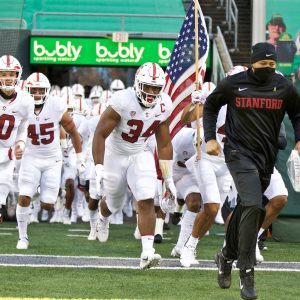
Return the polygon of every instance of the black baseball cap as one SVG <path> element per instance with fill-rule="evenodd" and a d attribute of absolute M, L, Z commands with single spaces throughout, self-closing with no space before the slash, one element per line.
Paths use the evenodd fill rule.
<path fill-rule="evenodd" d="M 258 43 L 252 46 L 251 59 L 251 64 L 261 60 L 274 60 L 276 63 L 277 58 L 275 46 L 267 42 L 260 42 L 262 43 Z"/>

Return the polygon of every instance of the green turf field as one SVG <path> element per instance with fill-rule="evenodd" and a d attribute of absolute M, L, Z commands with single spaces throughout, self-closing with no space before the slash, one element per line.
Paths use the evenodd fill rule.
<path fill-rule="evenodd" d="M 222 290 L 217 287 L 216 278 L 216 271 L 178 269 L 174 270 L 149 270 L 145 271 L 126 269 L 65 268 L 15 267 L 1 266 L 0 271 L 0 299 L 7 297 L 65 298 L 124 299 L 239 299 L 238 276 L 238 271 L 233 271 L 233 284 L 229 290 Z M 141 249 L 140 242 L 133 238 L 134 225 L 111 225 L 109 242 L 104 244 L 86 239 L 89 228 L 88 224 L 78 224 L 69 226 L 58 224 L 51 224 L 43 223 L 29 225 L 29 232 L 30 248 L 25 251 L 15 249 L 17 238 L 16 223 L 5 223 L 0 226 L 0 254 L 24 254 L 78 256 L 125 257 L 139 258 Z M 256 279 L 259 299 L 299 299 L 299 290 L 300 272 L 276 272 L 256 271 Z M 267 241 L 268 251 L 263 252 L 266 261 L 284 261 L 289 262 L 300 261 L 300 245 L 291 243 L 280 243 L 273 241 Z M 210 236 L 206 237 L 199 243 L 198 254 L 198 260 L 212 260 L 215 253 L 222 244 L 223 226 L 215 225 L 210 232 Z M 171 258 L 170 252 L 178 236 L 178 226 L 172 226 L 171 230 L 165 231 L 165 238 L 164 242 L 155 246 L 157 252 L 161 254 L 163 258 Z"/>

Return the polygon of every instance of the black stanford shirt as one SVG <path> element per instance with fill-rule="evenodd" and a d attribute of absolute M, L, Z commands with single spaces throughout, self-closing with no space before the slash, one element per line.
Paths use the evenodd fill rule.
<path fill-rule="evenodd" d="M 250 68 L 248 70 L 228 77 L 222 80 L 212 94 L 208 97 L 204 106 L 203 120 L 205 139 L 206 142 L 212 139 L 216 139 L 216 123 L 219 110 L 222 106 L 227 104 L 227 111 L 225 127 L 226 138 L 224 148 L 225 159 L 228 161 L 231 153 L 238 151 L 247 156 L 254 161 L 261 173 L 272 174 L 278 149 L 278 137 L 281 123 L 286 112 L 287 112 L 295 130 L 295 138 L 296 142 L 300 140 L 300 97 L 297 93 L 291 82 L 281 75 L 276 73 L 265 83 L 259 82 Z"/>

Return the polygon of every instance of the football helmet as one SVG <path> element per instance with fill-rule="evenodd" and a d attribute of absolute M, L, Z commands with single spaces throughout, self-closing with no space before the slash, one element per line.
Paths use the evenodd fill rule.
<path fill-rule="evenodd" d="M 206 99 L 210 94 L 211 94 L 216 87 L 216 85 L 212 82 L 205 82 L 202 86 L 202 91 L 204 94 Z"/>
<path fill-rule="evenodd" d="M 113 80 L 110 86 L 110 91 L 113 93 L 117 91 L 125 89 L 125 86 L 123 82 L 119 79 L 114 79 L 116 80 Z"/>
<path fill-rule="evenodd" d="M 101 94 L 102 96 L 102 91 L 101 91 L 97 89 L 92 92 L 90 94 L 89 98 L 90 98 L 93 105 L 94 105 L 100 102 Z"/>
<path fill-rule="evenodd" d="M 18 84 L 16 88 L 20 91 L 25 91 L 26 89 L 26 80 L 22 79 L 21 79 Z"/>
<path fill-rule="evenodd" d="M 85 92 L 84 87 L 80 84 L 74 84 L 72 87 L 72 91 L 74 96 L 77 97 L 75 96 L 80 96 L 81 98 L 85 98 Z"/>
<path fill-rule="evenodd" d="M 1 89 L 5 91 L 10 91 L 15 90 L 16 86 L 18 86 L 22 73 L 22 68 L 18 60 L 14 57 L 10 55 L 5 55 L 1 57 L 0 58 L 0 89 Z M 8 78 L 6 74 L 3 78 L 3 72 L 9 72 L 12 71 L 16 72 L 16 78 L 9 77 Z"/>
<path fill-rule="evenodd" d="M 108 103 L 112 96 L 112 92 L 108 90 L 104 90 L 100 98 L 100 103 L 104 104 L 107 103 Z"/>
<path fill-rule="evenodd" d="M 34 73 L 33 73 L 27 78 L 25 87 L 29 94 L 34 98 L 35 104 L 36 105 L 41 105 L 45 102 L 49 95 L 50 91 L 50 83 L 48 79 L 43 73 L 38 72 Z M 37 88 L 42 89 L 44 89 L 43 93 L 37 93 L 36 90 Z"/>
<path fill-rule="evenodd" d="M 225 77 L 234 75 L 238 73 L 247 71 L 248 68 L 244 66 L 238 65 L 236 66 L 235 66 L 231 69 L 225 74 Z"/>
<path fill-rule="evenodd" d="M 71 95 L 73 94 L 72 89 L 72 88 L 68 86 L 64 86 L 61 90 L 60 92 L 60 96 L 63 97 L 65 95 Z"/>
<path fill-rule="evenodd" d="M 63 93 L 63 95 L 61 95 L 62 102 L 63 100 L 66 104 L 68 112 L 71 115 L 73 115 L 74 110 L 75 106 L 75 100 L 72 94 L 70 94 L 66 92 L 67 93 Z"/>
<path fill-rule="evenodd" d="M 134 88 L 139 101 L 144 107 L 149 108 L 153 107 L 156 105 L 158 97 L 160 97 L 162 93 L 163 88 L 165 84 L 165 77 L 164 72 L 160 66 L 155 63 L 148 62 L 139 67 L 135 75 Z"/>

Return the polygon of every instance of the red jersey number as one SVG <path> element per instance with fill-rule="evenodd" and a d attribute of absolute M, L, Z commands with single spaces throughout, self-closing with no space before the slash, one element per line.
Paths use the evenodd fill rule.
<path fill-rule="evenodd" d="M 9 139 L 15 124 L 15 117 L 12 115 L 10 115 L 4 114 L 0 116 L 0 140 L 5 140 Z"/>
<path fill-rule="evenodd" d="M 144 123 L 142 120 L 136 120 L 132 119 L 127 122 L 127 125 L 134 128 L 131 128 L 128 134 L 123 132 L 121 135 L 123 139 L 124 140 L 128 142 L 133 143 L 137 142 L 138 138 L 139 138 L 141 133 L 143 129 Z M 160 122 L 161 121 L 157 120 L 152 123 L 152 124 L 144 133 L 141 137 L 147 138 L 153 135 L 160 123 Z"/>
<path fill-rule="evenodd" d="M 41 144 L 46 145 L 52 143 L 54 139 L 54 130 L 50 130 L 54 128 L 54 123 L 50 123 L 46 124 L 40 124 L 40 134 L 37 134 L 36 127 L 36 125 L 32 124 L 28 126 L 28 136 L 31 140 L 33 145 L 39 145 Z M 41 139 L 40 137 L 41 135 Z"/>

